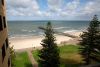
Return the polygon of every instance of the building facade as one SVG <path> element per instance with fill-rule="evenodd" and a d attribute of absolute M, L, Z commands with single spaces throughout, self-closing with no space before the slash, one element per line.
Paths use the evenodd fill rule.
<path fill-rule="evenodd" d="M 6 15 L 6 6 L 5 8 L 6 4 L 5 6 L 5 0 L 0 0 L 0 67 L 11 67 L 11 62 L 10 58 L 9 49 L 8 37 L 7 28 Z"/>

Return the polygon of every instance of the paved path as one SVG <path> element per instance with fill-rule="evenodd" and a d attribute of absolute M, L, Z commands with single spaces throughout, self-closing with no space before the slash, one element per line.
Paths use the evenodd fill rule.
<path fill-rule="evenodd" d="M 27 51 L 27 52 L 30 60 L 32 64 L 33 67 L 38 67 L 38 64 L 33 57 L 33 56 L 30 50 Z"/>

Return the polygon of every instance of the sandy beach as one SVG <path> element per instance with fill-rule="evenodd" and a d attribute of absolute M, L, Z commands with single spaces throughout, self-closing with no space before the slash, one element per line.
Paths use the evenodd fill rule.
<path fill-rule="evenodd" d="M 29 48 L 31 48 L 34 47 L 32 48 L 37 47 L 41 47 L 41 44 L 40 44 L 42 40 L 44 37 L 42 36 L 34 36 L 32 37 L 19 37 L 13 38 L 9 38 L 10 44 L 10 46 L 13 46 L 15 50 Z M 69 45 L 70 44 L 72 43 L 72 44 L 76 42 L 77 40 L 73 38 L 61 35 L 55 35 L 56 39 L 56 43 L 57 43 L 59 47 L 60 45 L 60 43 L 65 42 L 67 43 L 67 41 Z M 81 32 L 70 32 L 70 34 L 77 36 L 79 36 Z"/>

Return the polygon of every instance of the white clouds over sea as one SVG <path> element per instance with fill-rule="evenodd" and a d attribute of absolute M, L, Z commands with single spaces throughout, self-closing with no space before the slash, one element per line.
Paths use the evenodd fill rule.
<path fill-rule="evenodd" d="M 27 17 L 40 19 L 41 18 L 42 20 L 42 18 L 46 19 L 44 18 L 49 19 L 57 19 L 61 18 L 59 19 L 72 20 L 89 20 L 91 16 L 94 16 L 92 15 L 97 14 L 99 17 L 100 19 L 100 0 L 41 0 L 43 1 L 39 0 L 9 0 L 5 1 L 7 2 L 7 15 L 9 19 L 12 19 L 12 17 L 16 19 L 19 17 L 17 16 L 24 17 L 21 19 L 26 18 L 27 20 Z M 44 10 L 43 6 L 47 7 Z M 40 4 L 41 1 L 41 6 Z"/>

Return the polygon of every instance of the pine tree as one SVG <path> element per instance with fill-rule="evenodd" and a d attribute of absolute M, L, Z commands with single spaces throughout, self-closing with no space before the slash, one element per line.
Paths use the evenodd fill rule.
<path fill-rule="evenodd" d="M 82 36 L 81 34 L 81 38 L 82 40 L 80 42 L 81 48 L 80 49 L 80 53 L 83 57 L 84 59 L 82 60 L 86 62 L 84 63 L 87 64 L 87 65 L 91 63 L 91 60 L 100 61 L 96 58 L 99 54 L 100 56 L 100 29 L 99 24 L 100 24 L 98 20 L 98 19 L 96 14 L 93 18 L 93 19 L 90 23 L 88 28 L 86 32 L 83 32 Z"/>
<path fill-rule="evenodd" d="M 55 44 L 55 39 L 53 30 L 50 22 L 48 22 L 47 25 L 46 29 L 44 30 L 45 34 L 45 38 L 43 39 L 41 44 L 43 47 L 39 52 L 39 66 L 42 67 L 59 67 L 60 62 L 59 61 L 59 50 L 56 43 Z"/>
<path fill-rule="evenodd" d="M 15 67 L 15 60 L 16 56 L 15 51 L 12 45 L 9 49 L 10 53 L 11 61 L 11 67 Z"/>

